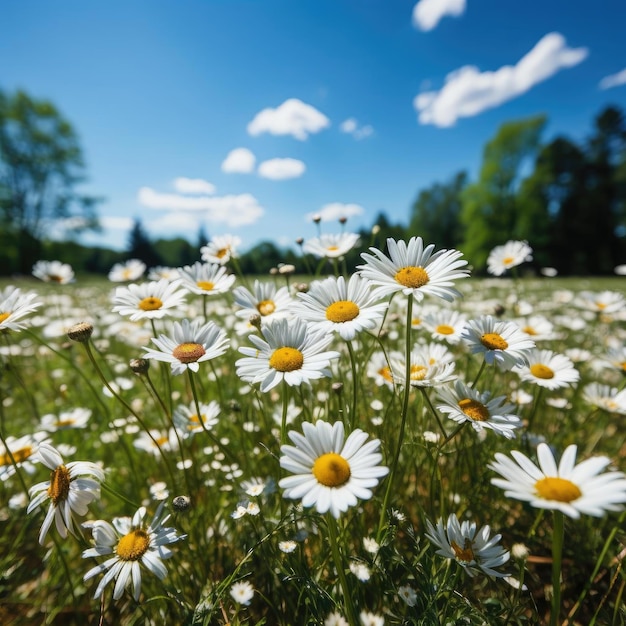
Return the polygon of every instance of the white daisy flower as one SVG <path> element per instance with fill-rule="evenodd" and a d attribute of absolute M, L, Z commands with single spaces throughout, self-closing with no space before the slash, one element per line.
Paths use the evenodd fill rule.
<path fill-rule="evenodd" d="M 167 570 L 162 561 L 174 555 L 168 545 L 186 538 L 186 535 L 178 535 L 173 527 L 164 527 L 170 516 L 161 517 L 164 506 L 162 502 L 158 507 L 153 519 L 147 527 L 144 519 L 146 515 L 146 507 L 140 507 L 132 518 L 126 517 L 114 518 L 112 524 L 102 520 L 84 523 L 83 527 L 91 528 L 95 545 L 82 553 L 83 558 L 98 557 L 113 554 L 111 558 L 89 570 L 84 577 L 85 582 L 96 575 L 104 573 L 95 593 L 95 598 L 99 598 L 108 584 L 115 581 L 113 599 L 118 601 L 127 586 L 132 585 L 134 601 L 139 601 L 141 589 L 142 565 L 161 580 L 167 575 Z"/>
<path fill-rule="evenodd" d="M 438 397 L 444 403 L 436 406 L 437 410 L 448 415 L 448 417 L 458 423 L 470 422 L 475 431 L 480 432 L 486 428 L 492 430 L 496 433 L 510 439 L 515 436 L 515 429 L 521 426 L 522 422 L 518 416 L 513 413 L 515 405 L 506 401 L 506 395 L 490 399 L 491 393 L 487 391 L 482 393 L 457 379 L 453 389 L 449 388 L 438 390 Z"/>
<path fill-rule="evenodd" d="M 328 335 L 322 331 L 314 331 L 308 328 L 305 322 L 298 320 L 279 319 L 268 323 L 261 330 L 263 338 L 250 334 L 249 339 L 256 348 L 242 347 L 238 351 L 247 356 L 236 362 L 237 374 L 242 380 L 252 383 L 261 383 L 261 392 L 269 391 L 283 380 L 290 386 L 298 385 L 330 375 L 330 360 L 340 357 L 337 351 L 324 351 L 332 339 L 332 335 Z"/>
<path fill-rule="evenodd" d="M 430 347 L 416 346 L 410 354 L 410 386 L 415 387 L 434 387 L 451 381 L 456 378 L 454 361 L 441 355 L 439 359 L 432 355 Z M 391 374 L 396 384 L 404 386 L 406 381 L 406 360 L 405 355 L 399 352 L 390 353 Z M 446 349 L 443 345 L 434 344 L 438 347 Z"/>
<path fill-rule="evenodd" d="M 446 309 L 438 309 L 436 312 L 428 313 L 423 316 L 422 323 L 425 329 L 430 332 L 433 339 L 442 340 L 452 344 L 457 344 L 461 339 L 461 334 L 467 320 L 466 316 L 459 312 Z"/>
<path fill-rule="evenodd" d="M 199 403 L 200 416 L 198 412 L 195 402 L 191 402 L 188 406 L 184 405 L 179 406 L 175 409 L 172 417 L 174 425 L 180 433 L 187 437 L 193 434 L 199 433 L 205 430 L 210 430 L 219 422 L 218 417 L 221 410 L 218 402 L 213 400 L 208 403 Z"/>
<path fill-rule="evenodd" d="M 92 414 L 92 410 L 85 408 L 79 407 L 72 410 L 60 412 L 58 416 L 54 414 L 46 414 L 41 417 L 40 429 L 50 432 L 86 427 Z"/>
<path fill-rule="evenodd" d="M 203 295 L 214 295 L 228 292 L 237 278 L 233 275 L 228 273 L 227 268 L 217 263 L 205 263 L 197 262 L 190 266 L 184 266 L 180 271 L 180 276 L 181 286 L 194 294 Z"/>
<path fill-rule="evenodd" d="M 576 298 L 576 303 L 579 307 L 598 314 L 608 314 L 618 312 L 626 307 L 626 299 L 622 293 L 606 290 L 598 293 L 589 291 L 581 291 Z"/>
<path fill-rule="evenodd" d="M 0 292 L 0 331 L 8 330 L 19 331 L 27 326 L 20 320 L 40 307 L 43 303 L 34 301 L 38 296 L 33 292 L 23 294 L 20 289 L 12 286 L 8 286 Z"/>
<path fill-rule="evenodd" d="M 359 619 L 361 626 L 384 626 L 384 617 L 369 611 L 364 610 L 359 613 Z"/>
<path fill-rule="evenodd" d="M 241 308 L 236 311 L 236 315 L 241 318 L 248 320 L 255 315 L 260 316 L 262 322 L 283 317 L 289 317 L 292 303 L 292 299 L 286 286 L 278 288 L 273 282 L 262 282 L 255 279 L 252 292 L 245 287 L 241 286 L 236 287 L 233 291 L 233 296 L 236 304 Z"/>
<path fill-rule="evenodd" d="M 388 257 L 376 248 L 369 248 L 373 254 L 364 253 L 360 254 L 366 264 L 358 266 L 361 275 L 377 286 L 377 294 L 383 296 L 401 291 L 406 295 L 412 294 L 418 303 L 426 295 L 436 296 L 451 302 L 462 294 L 452 286 L 454 281 L 469 276 L 468 270 L 462 269 L 468 261 L 460 259 L 462 252 L 444 249 L 434 252 L 434 243 L 424 247 L 421 237 L 412 237 L 408 243 L 387 238 Z"/>
<path fill-rule="evenodd" d="M 16 472 L 16 467 L 21 468 L 29 474 L 33 474 L 36 468 L 34 464 L 40 460 L 35 454 L 36 450 L 43 441 L 47 441 L 49 434 L 41 431 L 31 435 L 27 435 L 17 438 L 13 436 L 9 436 L 5 438 L 6 446 L 0 441 L 0 480 L 4 481 L 13 476 Z"/>
<path fill-rule="evenodd" d="M 298 293 L 299 302 L 294 305 L 292 309 L 295 314 L 309 323 L 312 328 L 322 330 L 326 332 L 337 332 L 344 340 L 349 341 L 355 338 L 357 334 L 366 329 L 370 330 L 376 327 L 382 319 L 388 307 L 388 303 L 377 303 L 379 299 L 372 295 L 369 281 L 362 278 L 357 274 L 353 274 L 347 283 L 343 276 L 333 277 L 312 283 L 307 293 Z"/>
<path fill-rule="evenodd" d="M 370 580 L 371 576 L 371 572 L 368 566 L 364 562 L 352 560 L 349 564 L 349 568 L 353 575 L 357 578 L 362 582 L 366 582 Z"/>
<path fill-rule="evenodd" d="M 171 267 L 163 266 L 155 266 L 149 270 L 148 275 L 148 279 L 152 281 L 159 281 L 164 279 L 171 282 L 179 278 L 179 269 Z"/>
<path fill-rule="evenodd" d="M 185 303 L 186 292 L 178 289 L 178 283 L 169 281 L 164 278 L 157 282 L 150 282 L 139 284 L 130 284 L 116 289 L 113 300 L 114 307 L 112 311 L 129 317 L 132 322 L 145 319 L 160 319 L 169 314 L 176 313 Z"/>
<path fill-rule="evenodd" d="M 164 451 L 176 451 L 179 447 L 179 441 L 175 429 L 171 428 L 165 431 L 155 429 L 151 429 L 148 431 L 141 430 L 133 442 L 133 445 L 136 449 L 151 453 L 155 456 L 159 456 Z"/>
<path fill-rule="evenodd" d="M 224 266 L 231 258 L 238 258 L 237 249 L 242 243 L 241 239 L 237 236 L 226 234 L 227 235 L 213 236 L 206 246 L 201 247 L 200 250 L 202 260 L 208 263 L 216 263 Z"/>
<path fill-rule="evenodd" d="M 352 432 L 344 442 L 344 425 L 340 422 L 332 424 L 320 420 L 314 424 L 307 422 L 302 423 L 303 434 L 291 430 L 288 435 L 295 446 L 285 445 L 281 446 L 280 466 L 293 474 L 280 480 L 279 485 L 284 490 L 284 498 L 301 499 L 304 507 L 314 506 L 319 514 L 329 511 L 336 519 L 351 506 L 356 506 L 358 499 L 366 500 L 372 497 L 372 490 L 388 472 L 388 468 L 378 465 L 383 457 L 378 451 L 381 443 L 377 438 L 366 443 L 368 435 L 359 429 Z"/>
<path fill-rule="evenodd" d="M 282 553 L 288 554 L 295 551 L 297 547 L 296 541 L 292 540 L 279 541 L 278 546 Z"/>
<path fill-rule="evenodd" d="M 390 364 L 390 359 L 398 360 L 402 358 L 402 353 L 398 352 L 392 352 L 389 356 L 389 360 L 385 353 L 381 351 L 372 354 L 367 365 L 366 373 L 369 378 L 372 378 L 377 386 L 386 386 L 393 390 L 394 382 Z"/>
<path fill-rule="evenodd" d="M 403 585 L 398 588 L 398 596 L 406 605 L 410 607 L 414 607 L 417 603 L 417 594 L 414 588 L 408 585 Z"/>
<path fill-rule="evenodd" d="M 622 509 L 620 505 L 626 501 L 626 476 L 620 471 L 610 471 L 601 473 L 611 462 L 609 458 L 603 456 L 593 457 L 575 465 L 577 446 L 572 444 L 566 448 L 557 467 L 555 458 L 549 446 L 541 442 L 537 448 L 538 467 L 520 451 L 512 451 L 513 460 L 501 453 L 496 453 L 495 460 L 488 466 L 502 477 L 490 480 L 493 484 L 505 490 L 505 496 L 525 501 L 538 508 L 559 510 L 575 520 L 582 514 L 600 517 L 607 511 L 618 511 Z"/>
<path fill-rule="evenodd" d="M 335 611 L 328 615 L 324 621 L 324 626 L 349 626 L 347 621 L 341 614 Z"/>
<path fill-rule="evenodd" d="M 535 347 L 535 343 L 512 322 L 498 320 L 490 315 L 486 315 L 474 320 L 469 320 L 462 333 L 462 339 L 468 343 L 471 352 L 483 354 L 487 364 L 497 363 L 502 369 L 509 370 L 516 365 L 523 365 L 527 363 L 529 351 Z"/>
<path fill-rule="evenodd" d="M 329 259 L 342 257 L 359 243 L 359 235 L 352 233 L 340 233 L 338 234 L 322 234 L 318 237 L 305 241 L 302 248 L 304 252 L 312 254 L 318 258 L 325 258 Z"/>
<path fill-rule="evenodd" d="M 549 350 L 532 349 L 527 354 L 528 363 L 522 366 L 517 366 L 512 369 L 517 373 L 523 381 L 530 382 L 542 387 L 552 390 L 569 386 L 579 381 L 580 375 L 568 357 Z"/>
<path fill-rule="evenodd" d="M 169 335 L 162 334 L 158 338 L 152 338 L 152 342 L 156 345 L 158 349 L 144 348 L 146 358 L 170 363 L 173 375 L 182 374 L 187 368 L 196 373 L 199 369 L 199 363 L 218 357 L 225 353 L 229 345 L 229 340 L 225 332 L 211 321 L 203 325 L 201 318 L 190 321 L 185 319 L 181 322 L 171 322 L 169 328 Z"/>
<path fill-rule="evenodd" d="M 487 261 L 487 269 L 489 273 L 496 276 L 500 276 L 510 269 L 532 260 L 532 248 L 524 241 L 519 241 L 511 240 L 503 245 L 494 247 L 489 254 Z"/>
<path fill-rule="evenodd" d="M 72 268 L 69 264 L 58 261 L 49 261 L 41 260 L 36 262 L 32 269 L 32 275 L 45 282 L 50 282 L 60 284 L 66 284 L 74 281 L 74 272 Z"/>
<path fill-rule="evenodd" d="M 540 315 L 532 315 L 526 319 L 518 321 L 518 324 L 523 333 L 530 336 L 535 341 L 543 341 L 556 339 L 557 335 L 554 331 L 554 324 L 544 316 Z"/>
<path fill-rule="evenodd" d="M 503 577 L 507 575 L 494 569 L 509 561 L 510 553 L 498 545 L 501 538 L 500 533 L 490 537 L 491 532 L 490 527 L 486 525 L 477 530 L 476 522 L 463 521 L 461 524 L 455 515 L 451 513 L 445 525 L 442 517 L 438 521 L 435 528 L 428 519 L 426 535 L 430 542 L 438 547 L 436 553 L 446 558 L 453 559 L 472 577 L 481 572 L 493 577 Z"/>
<path fill-rule="evenodd" d="M 135 281 L 142 277 L 146 269 L 146 264 L 138 259 L 131 259 L 123 263 L 117 263 L 113 265 L 108 275 L 109 280 L 116 282 L 128 282 Z"/>
<path fill-rule="evenodd" d="M 250 604 L 254 595 L 254 587 L 247 581 L 238 581 L 232 585 L 229 592 L 233 600 L 237 603 L 246 606 Z"/>
<path fill-rule="evenodd" d="M 29 489 L 30 503 L 27 509 L 27 513 L 31 513 L 49 499 L 50 504 L 39 534 L 39 543 L 43 545 L 46 535 L 54 521 L 59 535 L 63 538 L 67 537 L 68 531 L 74 534 L 74 514 L 85 516 L 88 511 L 88 505 L 94 500 L 100 498 L 100 484 L 104 479 L 104 471 L 94 463 L 76 461 L 65 464 L 61 454 L 48 443 L 41 443 L 35 455 L 38 460 L 44 465 L 51 470 L 50 480 L 38 483 Z"/>
<path fill-rule="evenodd" d="M 620 389 L 611 386 L 593 382 L 585 386 L 583 390 L 583 398 L 591 405 L 607 412 L 611 413 L 626 414 L 626 389 L 618 390 Z"/>

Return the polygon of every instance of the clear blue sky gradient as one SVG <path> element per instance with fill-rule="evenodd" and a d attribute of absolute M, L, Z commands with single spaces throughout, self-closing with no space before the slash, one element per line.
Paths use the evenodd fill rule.
<path fill-rule="evenodd" d="M 394 222 L 408 223 L 410 208 L 419 190 L 465 169 L 475 179 L 480 165 L 482 148 L 503 122 L 542 113 L 549 119 L 544 140 L 562 134 L 579 141 L 590 133 L 593 116 L 610 103 L 626 109 L 626 83 L 602 90 L 599 81 L 626 69 L 626 1 L 530 0 L 519 2 L 468 0 L 462 16 L 446 16 L 430 31 L 422 31 L 411 22 L 415 0 L 190 0 L 76 1 L 25 0 L 3 3 L 0 21 L 0 88 L 11 91 L 21 87 L 35 97 L 51 99 L 77 129 L 85 154 L 89 179 L 83 190 L 106 198 L 98 211 L 106 226 L 111 218 L 140 218 L 150 235 L 170 237 L 181 234 L 196 243 L 200 222 L 209 235 L 231 233 L 242 237 L 244 249 L 268 238 L 283 246 L 316 234 L 308 215 L 331 203 L 358 204 L 363 214 L 348 219 L 348 229 L 369 227 L 381 209 Z M 441 89 L 448 74 L 468 64 L 488 72 L 516 63 L 550 32 L 560 32 L 570 49 L 587 48 L 587 57 L 499 105 L 459 119 L 450 128 L 420 123 L 412 100 L 422 91 Z M 166 228 L 161 220 L 169 211 L 142 206 L 137 195 L 144 186 L 158 193 L 175 193 L 173 182 L 177 177 L 200 178 L 215 186 L 215 196 L 251 194 L 264 211 L 255 223 L 235 228 L 197 213 L 178 213 Z M 302 141 L 288 135 L 248 134 L 247 126 L 262 109 L 273 108 L 294 97 L 322 112 L 331 125 Z M 278 157 L 302 160 L 307 170 L 297 178 L 273 181 L 253 173 L 224 173 L 220 166 L 229 152 L 242 146 L 254 152 L 257 163 Z M 124 249 L 128 235 L 124 228 L 107 228 L 101 235 L 84 240 Z M 348 117 L 373 128 L 372 135 L 359 139 L 339 129 Z M 334 220 L 323 225 L 326 232 L 336 232 L 340 226 Z"/>

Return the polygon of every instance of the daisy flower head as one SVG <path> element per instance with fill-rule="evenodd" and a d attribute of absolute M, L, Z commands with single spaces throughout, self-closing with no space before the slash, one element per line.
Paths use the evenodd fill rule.
<path fill-rule="evenodd" d="M 331 424 L 320 420 L 314 424 L 307 422 L 302 423 L 302 433 L 290 431 L 288 435 L 294 445 L 281 445 L 280 467 L 294 474 L 280 480 L 279 485 L 284 491 L 284 497 L 290 499 L 301 499 L 304 507 L 315 506 L 318 513 L 323 514 L 329 511 L 336 519 L 350 507 L 357 505 L 358 499 L 365 500 L 372 498 L 372 490 L 389 471 L 387 467 L 379 465 L 382 456 L 378 451 L 381 443 L 377 438 L 366 443 L 368 435 L 359 429 L 352 432 L 346 440 L 342 422 Z"/>
<path fill-rule="evenodd" d="M 506 397 L 502 396 L 490 399 L 492 394 L 488 391 L 480 392 L 457 379 L 453 388 L 446 388 L 439 390 L 438 397 L 443 403 L 436 406 L 437 410 L 448 415 L 448 417 L 458 423 L 469 422 L 476 432 L 481 432 L 485 429 L 490 429 L 510 440 L 515 436 L 515 429 L 521 426 L 521 419 L 514 413 L 516 406 L 506 401 Z"/>
<path fill-rule="evenodd" d="M 286 286 L 278 288 L 273 282 L 263 282 L 255 279 L 252 292 L 243 286 L 236 287 L 233 291 L 233 295 L 235 302 L 241 308 L 235 313 L 239 317 L 248 320 L 255 315 L 260 316 L 262 324 L 272 319 L 290 316 L 290 307 L 292 304 L 292 299 Z"/>
<path fill-rule="evenodd" d="M 35 454 L 40 444 L 48 438 L 48 433 L 41 431 L 31 435 L 27 435 L 17 438 L 13 436 L 9 436 L 5 438 L 4 442 L 0 442 L 0 480 L 5 481 L 13 476 L 16 472 L 16 468 L 21 468 L 29 474 L 33 474 L 36 468 L 35 463 L 40 460 Z"/>
<path fill-rule="evenodd" d="M 451 381 L 456 378 L 454 360 L 443 358 L 438 360 L 429 355 L 429 347 L 417 346 L 410 353 L 410 387 L 434 387 Z M 391 374 L 395 383 L 404 386 L 406 382 L 406 358 L 404 354 L 399 352 L 395 352 L 390 355 Z M 438 345 L 439 348 L 445 348 L 445 346 Z"/>
<path fill-rule="evenodd" d="M 466 341 L 472 353 L 483 354 L 486 363 L 490 365 L 496 363 L 502 369 L 509 370 L 518 365 L 523 365 L 527 363 L 529 351 L 535 347 L 535 343 L 513 322 L 499 320 L 489 315 L 473 320 L 469 320 L 462 333 L 462 339 Z"/>
<path fill-rule="evenodd" d="M 27 327 L 21 319 L 33 312 L 42 305 L 42 302 L 36 302 L 37 294 L 33 292 L 29 293 L 22 293 L 20 288 L 9 286 L 0 291 L 0 331 L 7 330 L 19 331 Z"/>
<path fill-rule="evenodd" d="M 419 303 L 425 295 L 436 296 L 450 302 L 462 295 L 453 287 L 454 281 L 469 276 L 468 270 L 462 268 L 467 265 L 467 261 L 460 258 L 463 254 L 458 251 L 444 249 L 434 252 L 434 243 L 425 247 L 421 237 L 413 237 L 407 242 L 387 238 L 388 256 L 376 248 L 370 248 L 372 254 L 366 253 L 360 254 L 366 264 L 357 266 L 362 276 L 370 280 L 377 288 L 378 295 L 385 296 L 401 291 L 406 295 L 412 294 Z"/>
<path fill-rule="evenodd" d="M 177 430 L 185 436 L 189 436 L 206 430 L 210 430 L 219 422 L 218 417 L 221 411 L 219 404 L 213 400 L 208 403 L 199 403 L 200 416 L 198 410 L 194 401 L 188 406 L 184 405 L 178 406 L 174 411 L 172 419 Z"/>
<path fill-rule="evenodd" d="M 366 610 L 362 610 L 359 615 L 359 619 L 361 626 L 384 626 L 385 621 L 383 616 Z"/>
<path fill-rule="evenodd" d="M 132 586 L 134 599 L 138 602 L 141 591 L 142 566 L 160 579 L 164 579 L 168 572 L 162 561 L 171 557 L 173 553 L 168 546 L 185 538 L 187 535 L 178 535 L 176 529 L 164 526 L 170 516 L 162 517 L 164 504 L 160 503 L 149 526 L 145 522 L 146 508 L 141 506 L 132 517 L 114 518 L 112 524 L 103 520 L 84 523 L 83 526 L 91 529 L 95 546 L 82 552 L 82 558 L 88 558 L 113 555 L 104 562 L 90 569 L 84 576 L 85 582 L 98 574 L 104 574 L 95 592 L 95 598 L 99 598 L 108 584 L 114 582 L 113 600 L 119 600 L 127 586 Z"/>
<path fill-rule="evenodd" d="M 417 594 L 414 588 L 409 585 L 403 585 L 398 588 L 398 596 L 406 605 L 410 607 L 414 607 L 417 603 Z"/>
<path fill-rule="evenodd" d="M 236 277 L 228 272 L 227 268 L 217 263 L 205 263 L 197 262 L 190 266 L 184 266 L 180 271 L 180 276 L 181 286 L 192 293 L 200 295 L 214 295 L 228 292 L 235 281 Z"/>
<path fill-rule="evenodd" d="M 298 293 L 299 302 L 293 306 L 293 311 L 296 315 L 309 323 L 312 328 L 322 330 L 326 332 L 337 332 L 344 340 L 349 341 L 355 338 L 357 334 L 366 329 L 370 330 L 376 327 L 382 319 L 388 307 L 387 303 L 378 303 L 378 299 L 372 295 L 369 281 L 362 278 L 357 274 L 353 274 L 347 282 L 343 276 L 329 278 L 312 283 L 307 293 Z"/>
<path fill-rule="evenodd" d="M 205 324 L 198 318 L 193 320 L 183 319 L 180 323 L 176 321 L 170 323 L 168 334 L 162 334 L 157 338 L 152 338 L 152 342 L 156 345 L 158 349 L 144 348 L 146 358 L 170 363 L 173 375 L 184 373 L 187 368 L 194 372 L 199 371 L 199 363 L 215 358 L 224 354 L 229 346 L 229 340 L 225 331 L 220 329 L 212 320 Z"/>
<path fill-rule="evenodd" d="M 216 236 L 212 237 L 210 241 L 204 246 L 200 248 L 200 251 L 202 260 L 208 263 L 215 263 L 221 265 L 225 265 L 232 258 L 237 258 L 238 254 L 237 249 L 242 243 L 241 239 L 237 236 L 226 234 L 227 235 Z"/>
<path fill-rule="evenodd" d="M 116 288 L 113 300 L 113 311 L 123 316 L 128 316 L 132 322 L 147 319 L 160 319 L 169 314 L 175 313 L 185 302 L 186 291 L 178 289 L 178 283 L 169 281 L 165 279 L 138 284 L 133 283 L 126 286 Z"/>
<path fill-rule="evenodd" d="M 607 511 L 619 511 L 626 500 L 626 475 L 619 471 L 602 472 L 611 462 L 609 458 L 603 456 L 591 457 L 575 466 L 577 446 L 572 444 L 565 449 L 558 466 L 552 451 L 546 443 L 540 443 L 537 448 L 538 467 L 520 451 L 512 451 L 513 460 L 502 453 L 496 453 L 494 461 L 488 466 L 501 476 L 490 480 L 492 484 L 505 490 L 505 496 L 528 502 L 532 507 L 558 510 L 576 520 L 582 514 L 600 517 Z"/>
<path fill-rule="evenodd" d="M 334 611 L 328 615 L 324 621 L 324 626 L 349 626 L 348 622 L 338 611 Z"/>
<path fill-rule="evenodd" d="M 92 414 L 92 410 L 85 408 L 79 407 L 74 409 L 66 411 L 61 411 L 58 416 L 54 414 L 46 414 L 41 417 L 40 428 L 45 431 L 52 432 L 86 427 Z"/>
<path fill-rule="evenodd" d="M 66 284 L 74 281 L 74 272 L 71 265 L 56 260 L 52 261 L 39 260 L 34 265 L 32 269 L 32 275 L 45 282 L 60 284 Z"/>
<path fill-rule="evenodd" d="M 626 415 L 626 389 L 619 390 L 617 388 L 595 382 L 585 385 L 583 392 L 583 397 L 586 402 L 595 407 L 610 413 L 616 413 Z"/>
<path fill-rule="evenodd" d="M 385 386 L 393 390 L 394 384 L 394 380 L 391 369 L 391 360 L 398 360 L 402 358 L 402 353 L 395 351 L 390 353 L 388 357 L 383 351 L 373 352 L 368 363 L 366 373 L 368 377 L 373 379 L 375 384 L 379 387 Z"/>
<path fill-rule="evenodd" d="M 354 248 L 359 242 L 359 237 L 356 233 L 343 233 L 335 234 L 322 234 L 318 237 L 312 238 L 304 242 L 303 247 L 303 252 L 311 254 L 318 258 L 323 258 L 332 259 L 341 257 Z"/>
<path fill-rule="evenodd" d="M 528 362 L 524 365 L 512 368 L 520 377 L 522 381 L 531 382 L 539 386 L 552 390 L 569 386 L 579 381 L 580 375 L 570 359 L 564 355 L 559 354 L 549 350 L 535 349 L 529 351 L 527 355 Z"/>
<path fill-rule="evenodd" d="M 491 275 L 500 276 L 510 269 L 532 260 L 532 249 L 526 241 L 521 241 L 511 240 L 503 245 L 494 247 L 489 254 L 487 261 L 487 270 Z"/>
<path fill-rule="evenodd" d="M 546 340 L 552 340 L 558 337 L 554 330 L 554 325 L 552 322 L 542 315 L 532 315 L 519 323 L 521 330 L 535 341 Z"/>
<path fill-rule="evenodd" d="M 146 265 L 143 261 L 136 259 L 130 259 L 123 263 L 117 263 L 113 265 L 108 275 L 109 280 L 113 282 L 128 282 L 135 281 L 142 277 L 146 269 Z"/>
<path fill-rule="evenodd" d="M 229 592 L 233 600 L 238 604 L 246 606 L 250 605 L 254 595 L 254 588 L 250 582 L 246 581 L 238 581 L 232 585 Z"/>
<path fill-rule="evenodd" d="M 615 313 L 622 310 L 626 307 L 626 299 L 622 293 L 606 290 L 598 293 L 589 291 L 583 291 L 578 294 L 577 303 L 579 307 L 593 312 L 599 314 L 608 314 Z"/>
<path fill-rule="evenodd" d="M 252 383 L 260 383 L 260 391 L 267 392 L 284 380 L 289 386 L 296 386 L 319 378 L 331 376 L 330 361 L 340 356 L 337 351 L 325 351 L 333 337 L 322 331 L 310 329 L 304 321 L 297 319 L 278 319 L 267 323 L 261 330 L 262 336 L 250 335 L 249 339 L 255 347 L 240 347 L 238 351 L 246 356 L 236 361 L 237 374 L 242 380 Z"/>
<path fill-rule="evenodd" d="M 428 519 L 426 535 L 430 542 L 437 547 L 436 553 L 443 557 L 455 560 L 471 578 L 481 572 L 492 577 L 503 577 L 508 575 L 495 570 L 510 559 L 510 553 L 500 546 L 501 535 L 497 534 L 491 537 L 491 530 L 488 524 L 478 529 L 475 522 L 466 521 L 460 522 L 455 514 L 451 514 L 445 523 L 441 517 L 435 527 Z"/>
<path fill-rule="evenodd" d="M 155 266 L 150 269 L 148 273 L 148 279 L 152 281 L 159 281 L 164 279 L 169 281 L 173 281 L 179 278 L 179 269 L 177 268 L 165 266 Z"/>
<path fill-rule="evenodd" d="M 35 455 L 40 462 L 51 470 L 50 480 L 38 483 L 29 489 L 30 502 L 27 509 L 28 514 L 37 509 L 45 502 L 49 500 L 49 507 L 41 527 L 39 537 L 39 542 L 42 546 L 53 521 L 61 538 L 67 538 L 68 531 L 73 534 L 74 515 L 83 516 L 87 514 L 89 504 L 100 497 L 100 484 L 104 479 L 104 471 L 97 465 L 90 462 L 71 462 L 66 464 L 58 450 L 45 442 L 40 444 Z"/>
<path fill-rule="evenodd" d="M 433 339 L 444 341 L 450 344 L 456 344 L 460 342 L 462 330 L 465 326 L 467 319 L 465 315 L 456 311 L 445 309 L 439 309 L 435 312 L 427 313 L 423 318 L 422 323 L 425 329 L 430 332 Z"/>

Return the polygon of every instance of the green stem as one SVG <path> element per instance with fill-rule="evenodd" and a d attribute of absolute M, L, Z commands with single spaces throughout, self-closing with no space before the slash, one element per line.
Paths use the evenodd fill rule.
<path fill-rule="evenodd" d="M 533 405 L 533 409 L 531 414 L 529 417 L 526 429 L 527 432 L 531 432 L 534 420 L 544 388 L 538 385 L 537 391 Z"/>
<path fill-rule="evenodd" d="M 561 581 L 562 553 L 564 538 L 564 517 L 562 511 L 554 510 L 554 522 L 552 542 L 552 583 L 553 589 L 552 602 L 552 606 L 550 618 L 550 626 L 557 626 L 558 622 L 561 605 Z"/>
<path fill-rule="evenodd" d="M 446 444 L 449 440 L 446 431 L 437 412 L 434 407 L 424 387 L 419 387 L 423 397 L 431 412 L 434 416 L 437 422 L 442 434 L 445 439 Z M 459 431 L 457 429 L 450 438 L 451 438 Z"/>
<path fill-rule="evenodd" d="M 346 341 L 350 356 L 352 372 L 352 382 L 353 386 L 352 403 L 348 424 L 349 430 L 357 422 L 356 417 L 356 411 L 358 391 L 358 385 L 357 372 L 356 357 L 351 341 Z"/>
<path fill-rule="evenodd" d="M 341 556 L 337 539 L 337 520 L 330 514 L 326 515 L 330 546 L 333 558 L 338 575 L 344 598 L 344 604 L 348 621 L 351 626 L 358 626 L 356 611 L 350 594 L 350 590 L 346 576 L 342 557 Z"/>
<path fill-rule="evenodd" d="M 475 388 L 478 381 L 484 370 L 486 366 L 486 362 L 484 359 L 475 378 L 471 386 L 473 388 Z"/>

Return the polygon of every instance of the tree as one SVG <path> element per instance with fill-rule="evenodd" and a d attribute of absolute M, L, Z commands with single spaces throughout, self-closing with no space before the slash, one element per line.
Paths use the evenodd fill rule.
<path fill-rule="evenodd" d="M 146 233 L 140 219 L 135 218 L 132 228 L 129 235 L 129 240 L 127 252 L 129 257 L 141 260 L 145 263 L 147 267 L 153 267 L 161 264 L 162 260 L 154 245 Z"/>
<path fill-rule="evenodd" d="M 16 270 L 30 274 L 33 261 L 38 260 L 43 236 L 60 219 L 69 231 L 98 228 L 95 210 L 98 199 L 77 193 L 76 188 L 84 179 L 84 161 L 77 136 L 72 126 L 49 101 L 32 98 L 22 91 L 9 95 L 0 90 L 0 224 L 5 239 L 2 243 L 15 251 Z"/>

